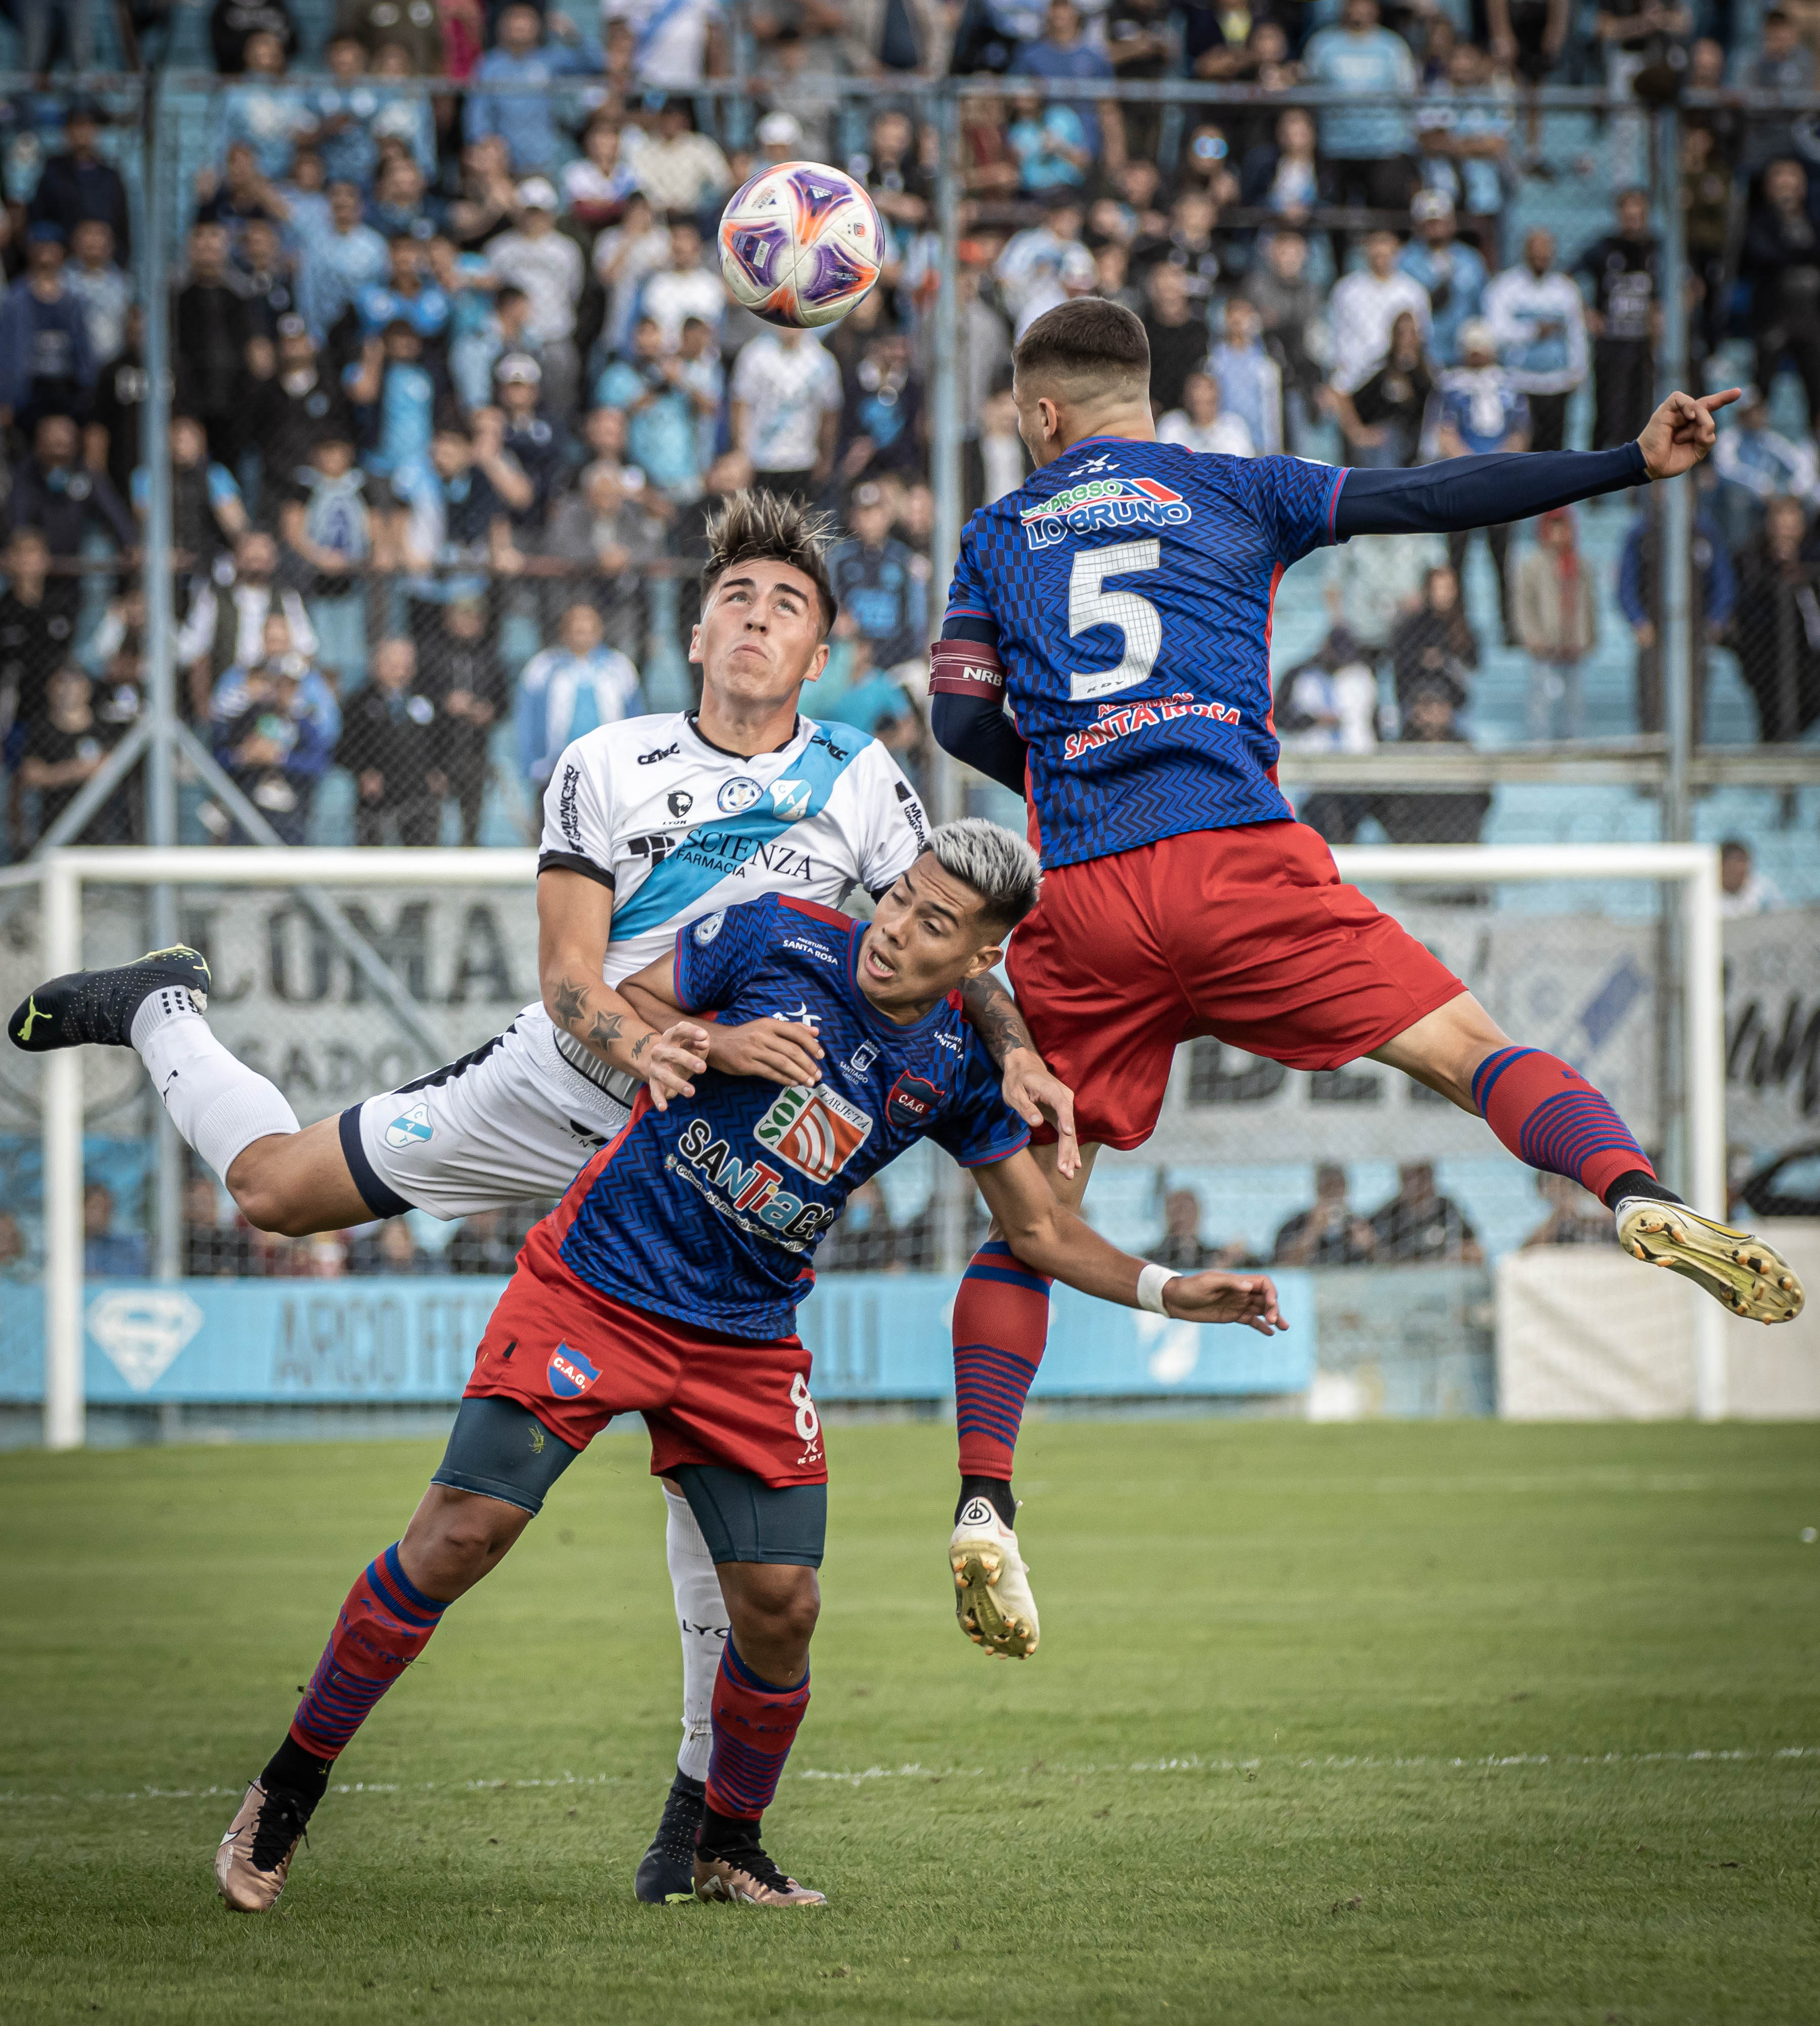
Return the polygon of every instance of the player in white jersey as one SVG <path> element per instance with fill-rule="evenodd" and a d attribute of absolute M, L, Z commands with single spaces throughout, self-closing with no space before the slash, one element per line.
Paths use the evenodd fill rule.
<path fill-rule="evenodd" d="M 175 1125 L 257 1228 L 301 1236 L 421 1208 L 444 1220 L 564 1192 L 585 1159 L 625 1123 L 641 1083 L 659 1105 L 691 1091 L 694 1053 L 661 1033 L 616 986 L 671 944 L 680 926 L 773 890 L 836 906 L 856 887 L 883 893 L 923 849 L 926 823 L 913 792 L 884 748 L 864 734 L 799 716 L 800 692 L 824 667 L 835 606 L 816 530 L 795 506 L 763 494 L 737 497 L 713 530 L 691 656 L 703 669 L 699 713 L 626 720 L 584 734 L 562 753 L 548 787 L 537 883 L 541 997 L 479 1050 L 425 1077 L 303 1130 L 280 1090 L 227 1052 L 203 1019 L 209 972 L 195 951 L 165 950 L 113 971 L 76 974 L 39 988 L 9 1023 L 14 1043 L 32 1052 L 92 1041 L 137 1048 Z M 708 1702 L 726 1622 L 711 1555 L 685 1500 L 669 1487 L 667 1545 L 684 1652 L 684 1744 L 665 1822 L 639 1876 L 640 1897 L 666 1897 L 698 1815 L 711 1722 Z M 990 978 L 967 994 L 967 1011 L 1005 1073 L 1005 1097 L 1029 1121 L 1073 1128 L 1069 1093 L 1048 1074 L 1003 987 Z M 818 1081 L 820 1048 L 811 1028 L 774 1018 L 710 1032 L 711 1066 L 787 1085 Z"/>
<path fill-rule="evenodd" d="M 546 793 L 539 883 L 541 964 L 548 996 L 523 1008 L 505 1031 L 470 1056 L 343 1113 L 336 1130 L 344 1162 L 371 1213 L 391 1215 L 412 1206 L 454 1218 L 514 1199 L 561 1195 L 584 1159 L 624 1126 L 642 1080 L 634 1070 L 612 1068 L 577 1030 L 556 1024 L 563 965 L 614 986 L 670 947 L 682 925 L 773 890 L 838 906 L 857 888 L 882 894 L 922 849 L 926 826 L 919 802 L 890 753 L 869 735 L 798 715 L 783 746 L 751 755 L 725 749 L 691 713 L 625 720 L 584 734 L 561 755 Z M 550 984 L 552 945 L 561 960 Z"/>

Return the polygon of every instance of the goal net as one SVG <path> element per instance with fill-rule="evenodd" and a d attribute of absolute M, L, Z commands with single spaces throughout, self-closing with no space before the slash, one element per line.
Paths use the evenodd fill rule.
<path fill-rule="evenodd" d="M 1057 1394 L 1216 1395 L 1312 1415 L 1723 1412 L 1728 1409 L 1724 1317 L 1623 1259 L 1590 1200 L 1516 1163 L 1477 1120 L 1371 1063 L 1310 1075 L 1200 1039 L 1181 1048 L 1158 1132 L 1143 1148 L 1100 1158 L 1086 1208 L 1107 1235 L 1134 1251 L 1270 1265 L 1302 1332 L 1290 1362 L 1221 1365 L 1197 1334 L 1133 1317 L 1129 1354 L 1059 1302 L 1046 1383 Z M 241 1413 L 312 1405 L 344 1418 L 367 1405 L 451 1402 L 521 1232 L 545 1203 L 448 1225 L 423 1216 L 315 1240 L 275 1240 L 248 1230 L 215 1178 L 171 1139 L 136 1056 L 99 1048 L 33 1056 L 0 1051 L 0 1270 L 12 1284 L 0 1332 L 0 1410 L 20 1426 L 41 1413 L 53 1443 L 128 1438 L 212 1402 Z M 518 850 L 70 850 L 0 875 L 0 1004 L 9 1008 L 46 975 L 122 961 L 149 945 L 156 918 L 206 952 L 215 977 L 209 1018 L 227 1045 L 278 1083 L 305 1125 L 479 1046 L 537 994 L 532 854 Z M 1606 1091 L 1668 1176 L 1698 1207 L 1724 1210 L 1722 1015 L 1715 854 L 1700 845 L 1359 847 L 1339 852 L 1341 867 L 1436 952 L 1514 1037 L 1564 1055 Z M 984 1233 L 978 1206 L 945 1158 L 926 1145 L 884 1172 L 864 1209 L 830 1235 L 804 1324 L 823 1387 L 888 1398 L 914 1338 L 917 1370 L 941 1372 L 955 1264 Z"/>

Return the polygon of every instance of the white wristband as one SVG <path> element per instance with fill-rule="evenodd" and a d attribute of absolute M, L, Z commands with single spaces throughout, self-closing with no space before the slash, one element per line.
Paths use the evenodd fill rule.
<path fill-rule="evenodd" d="M 1140 1308 L 1160 1314 L 1167 1314 L 1163 1299 L 1165 1289 L 1173 1280 L 1181 1276 L 1173 1271 L 1159 1265 L 1151 1263 L 1142 1267 L 1138 1280 L 1136 1299 Z"/>

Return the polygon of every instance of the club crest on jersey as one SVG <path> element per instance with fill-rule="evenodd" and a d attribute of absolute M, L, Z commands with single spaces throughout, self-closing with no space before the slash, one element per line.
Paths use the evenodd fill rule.
<path fill-rule="evenodd" d="M 798 779 L 783 779 L 773 783 L 770 792 L 774 812 L 785 821 L 797 821 L 809 813 L 812 792 L 809 782 Z"/>
<path fill-rule="evenodd" d="M 830 1182 L 864 1143 L 874 1125 L 871 1115 L 823 1087 L 792 1086 L 783 1092 L 754 1125 L 754 1137 L 785 1163 L 820 1184 Z"/>
<path fill-rule="evenodd" d="M 717 807 L 722 813 L 739 813 L 750 808 L 760 800 L 763 792 L 759 783 L 747 775 L 729 779 L 720 786 L 717 797 Z"/>
<path fill-rule="evenodd" d="M 429 1122 L 426 1103 L 418 1103 L 396 1118 L 385 1128 L 385 1138 L 387 1147 L 400 1151 L 427 1142 L 433 1137 L 433 1128 Z"/>
<path fill-rule="evenodd" d="M 694 940 L 698 947 L 706 947 L 719 935 L 724 922 L 726 911 L 721 910 L 703 919 L 695 925 L 693 933 Z"/>
<path fill-rule="evenodd" d="M 577 1398 L 588 1389 L 599 1377 L 599 1371 L 585 1356 L 562 1343 L 552 1352 L 547 1363 L 547 1375 L 551 1392 L 561 1398 Z"/>
<path fill-rule="evenodd" d="M 899 1077 L 890 1092 L 887 1101 L 887 1114 L 892 1123 L 915 1131 L 924 1129 L 933 1118 L 946 1092 L 929 1078 L 907 1072 Z"/>
<path fill-rule="evenodd" d="M 1023 510 L 1020 518 L 1029 547 L 1036 551 L 1081 533 L 1137 526 L 1175 526 L 1191 520 L 1192 510 L 1180 493 L 1151 478 L 1106 476 L 1078 483 Z"/>

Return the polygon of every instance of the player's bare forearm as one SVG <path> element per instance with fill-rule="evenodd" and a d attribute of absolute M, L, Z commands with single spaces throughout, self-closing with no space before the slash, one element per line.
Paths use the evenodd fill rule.
<path fill-rule="evenodd" d="M 1010 993 L 995 971 L 967 981 L 962 986 L 963 1009 L 967 1019 L 986 1045 L 995 1066 L 1003 1072 L 1013 1051 L 1026 1050 L 1036 1054 L 1035 1044 Z"/>
<path fill-rule="evenodd" d="M 591 982 L 582 963 L 572 960 L 559 962 L 554 974 L 546 972 L 543 982 L 543 1003 L 552 1020 L 577 1039 L 611 1068 L 637 1070 L 638 1056 L 658 1031 L 643 1018 L 626 997 L 595 976 Z"/>
<path fill-rule="evenodd" d="M 1025 1265 L 1095 1297 L 1131 1308 L 1140 1307 L 1137 1289 L 1146 1263 L 1113 1247 L 1077 1214 L 1057 1202 L 1036 1161 L 1026 1150 L 975 1171 L 981 1191 L 1015 1256 Z M 1266 1276 L 1210 1272 L 1173 1276 L 1162 1293 L 1164 1312 L 1174 1318 L 1203 1323 L 1240 1322 L 1268 1335 L 1285 1328 L 1273 1284 Z"/>
<path fill-rule="evenodd" d="M 614 1069 L 632 1066 L 614 1053 L 653 1031 L 620 994 L 604 984 L 602 975 L 611 929 L 613 899 L 613 888 L 577 871 L 549 866 L 537 878 L 540 993 L 549 1017 Z"/>
<path fill-rule="evenodd" d="M 676 1022 L 670 956 L 637 975 L 658 1021 L 654 1026 L 602 976 L 612 919 L 612 890 L 582 874 L 552 866 L 538 879 L 540 989 L 544 1007 L 554 1023 L 577 1038 L 608 1066 L 646 1081 L 660 1110 L 672 1096 L 694 1094 L 689 1078 L 706 1067 L 705 1030 L 693 1022 Z"/>
<path fill-rule="evenodd" d="M 702 1037 L 700 1053 L 706 1066 L 730 1075 L 757 1077 L 784 1086 L 810 1085 L 820 1081 L 823 1049 L 814 1029 L 768 1016 L 732 1026 L 705 1019 L 695 1030 Z M 672 1029 L 685 1011 L 678 1004 L 674 981 L 674 953 L 668 953 L 658 962 L 621 982 L 618 989 L 642 1019 L 660 1029 Z"/>
<path fill-rule="evenodd" d="M 963 1008 L 1001 1072 L 1003 1100 L 1032 1127 L 1053 1126 L 1058 1137 L 1059 1173 L 1070 1178 L 1079 1170 L 1080 1156 L 1074 1124 L 1073 1091 L 1049 1071 L 1004 985 L 995 973 L 988 973 L 963 985 Z"/>

